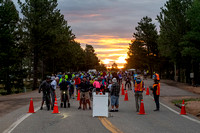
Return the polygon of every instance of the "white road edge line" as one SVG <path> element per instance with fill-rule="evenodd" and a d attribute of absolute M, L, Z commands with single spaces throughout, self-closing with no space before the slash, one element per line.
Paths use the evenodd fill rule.
<path fill-rule="evenodd" d="M 185 115 L 180 115 L 180 113 L 171 108 L 164 104 L 160 102 L 161 105 L 168 109 L 176 114 L 177 114 L 185 118 L 197 123 L 200 124 L 200 121 Z M 150 97 L 154 99 L 152 96 Z"/>
<path fill-rule="evenodd" d="M 11 133 L 20 123 L 31 115 L 33 114 L 31 113 L 24 115 L 15 122 L 7 129 L 2 133 Z M 36 112 L 41 108 L 39 107 L 35 109 L 35 113 Z"/>
<path fill-rule="evenodd" d="M 27 114 L 26 114 L 22 116 L 19 118 L 18 119 L 18 120 L 13 123 L 9 128 L 3 131 L 3 133 L 10 133 L 22 122 L 27 118 L 33 114 L 31 113 Z M 41 107 L 37 107 L 35 110 L 36 113 L 40 108 Z M 59 100 L 60 100 L 60 98 L 56 99 Z"/>

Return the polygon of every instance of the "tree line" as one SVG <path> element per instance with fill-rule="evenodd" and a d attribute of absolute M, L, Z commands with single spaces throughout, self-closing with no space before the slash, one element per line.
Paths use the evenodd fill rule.
<path fill-rule="evenodd" d="M 161 9 L 160 14 L 156 18 L 160 25 L 158 33 L 158 31 L 155 24 L 153 23 L 151 18 L 147 16 L 142 18 L 135 29 L 136 33 L 133 33 L 133 39 L 131 44 L 129 44 L 128 58 L 127 61 L 126 68 L 134 68 L 142 70 L 150 70 L 150 75 L 155 71 L 161 74 L 161 77 L 171 79 L 178 81 L 183 82 L 194 84 L 200 84 L 200 20 L 200 0 L 168 0 Z"/>
<path fill-rule="evenodd" d="M 38 78 L 44 79 L 46 75 L 49 75 L 53 73 L 71 71 L 69 72 L 78 71 L 86 71 L 89 69 L 95 68 L 98 70 L 104 70 L 106 69 L 104 65 L 100 63 L 100 61 L 95 53 L 94 48 L 90 45 L 86 45 L 85 49 L 82 48 L 80 43 L 75 41 L 76 36 L 73 33 L 71 28 L 68 24 L 63 15 L 57 7 L 58 5 L 57 0 L 25 0 L 25 2 L 18 0 L 19 5 L 21 10 L 22 18 L 19 17 L 19 13 L 16 9 L 14 3 L 10 0 L 0 0 L 0 68 L 0 83 L 7 92 L 9 95 L 12 91 L 12 88 L 23 88 L 24 84 L 23 79 L 28 77 L 33 79 L 32 89 L 36 89 L 38 86 Z"/>

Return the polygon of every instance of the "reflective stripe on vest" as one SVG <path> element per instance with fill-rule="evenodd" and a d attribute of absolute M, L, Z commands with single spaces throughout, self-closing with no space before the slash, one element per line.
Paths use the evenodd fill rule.
<path fill-rule="evenodd" d="M 159 80 L 160 80 L 159 76 L 156 72 L 156 79 Z"/>
<path fill-rule="evenodd" d="M 160 82 L 159 84 L 155 84 L 154 83 L 153 88 L 156 86 L 157 86 L 156 95 L 160 95 Z"/>

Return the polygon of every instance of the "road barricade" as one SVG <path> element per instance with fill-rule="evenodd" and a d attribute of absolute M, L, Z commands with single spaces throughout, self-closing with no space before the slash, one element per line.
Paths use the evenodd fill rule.
<path fill-rule="evenodd" d="M 93 117 L 99 116 L 103 116 L 108 117 L 108 93 L 105 93 L 105 95 L 96 94 L 96 92 L 93 92 Z"/>

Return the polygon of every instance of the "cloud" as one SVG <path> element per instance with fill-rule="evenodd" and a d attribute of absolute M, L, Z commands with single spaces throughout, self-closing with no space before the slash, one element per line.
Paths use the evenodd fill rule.
<path fill-rule="evenodd" d="M 99 58 L 103 60 L 108 59 L 118 62 L 121 66 L 119 59 L 122 62 L 127 52 L 129 44 L 133 38 L 132 36 L 135 31 L 135 27 L 139 24 L 137 24 L 144 16 L 148 16 L 152 18 L 153 22 L 158 26 L 158 22 L 155 19 L 157 15 L 158 15 L 160 11 L 160 7 L 162 7 L 167 0 L 58 0 L 58 8 L 65 17 L 71 27 L 73 32 L 77 37 L 76 41 L 80 42 L 83 48 L 87 43 L 93 46 Z M 17 4 L 17 0 L 13 0 L 16 5 L 17 9 L 20 7 Z"/>

